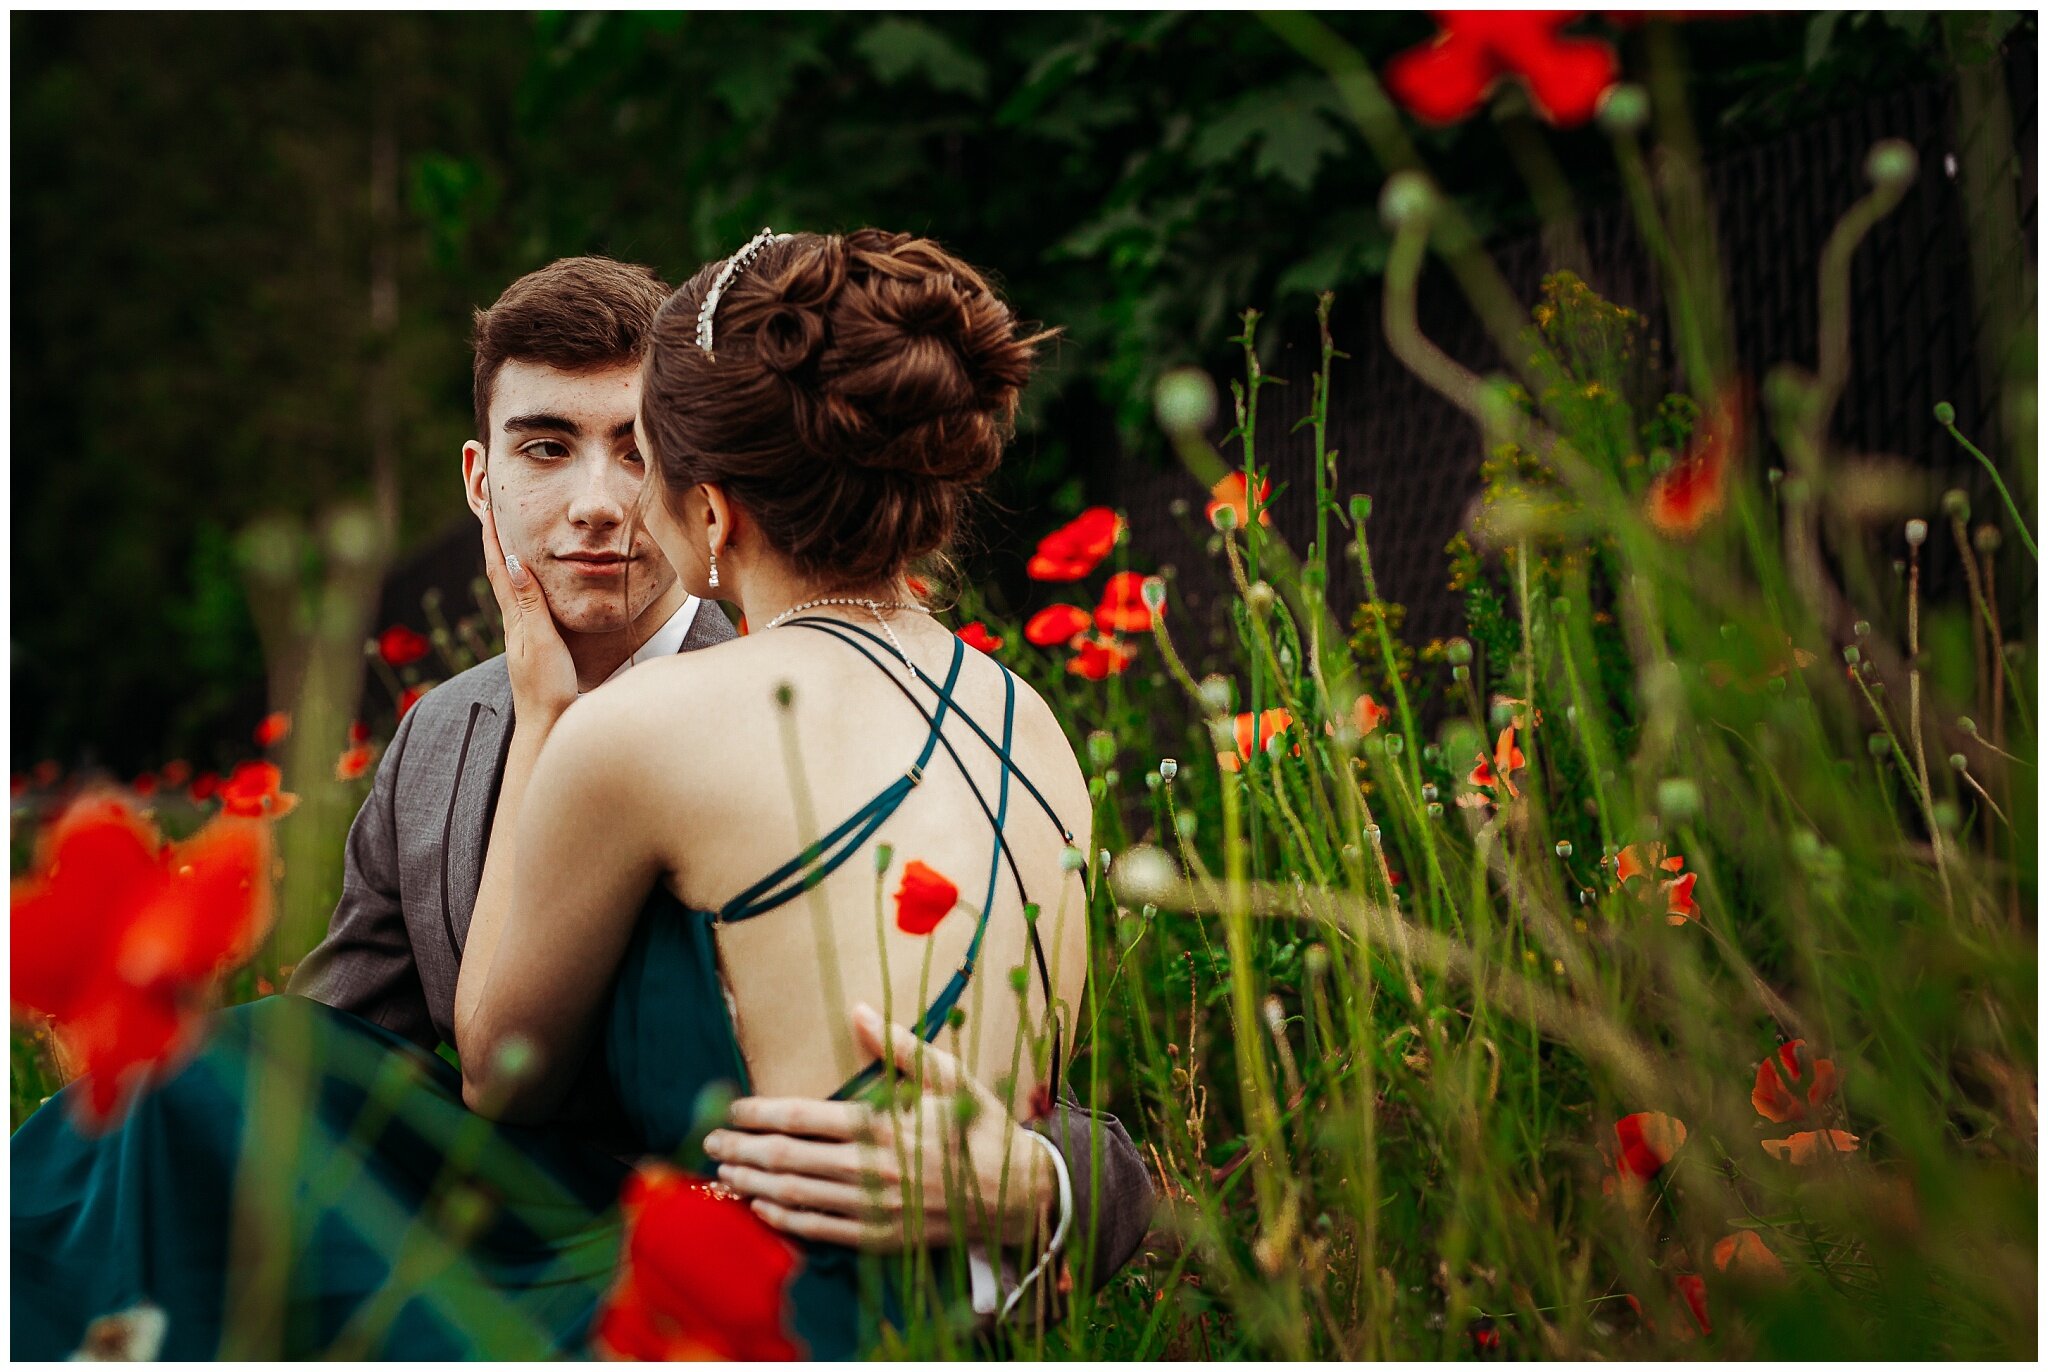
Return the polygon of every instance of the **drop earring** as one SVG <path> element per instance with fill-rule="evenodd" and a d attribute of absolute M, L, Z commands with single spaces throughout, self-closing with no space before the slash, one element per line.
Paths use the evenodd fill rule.
<path fill-rule="evenodd" d="M 711 550 L 709 554 L 709 571 L 708 582 L 710 587 L 715 588 L 720 587 L 720 581 L 715 550 Z"/>

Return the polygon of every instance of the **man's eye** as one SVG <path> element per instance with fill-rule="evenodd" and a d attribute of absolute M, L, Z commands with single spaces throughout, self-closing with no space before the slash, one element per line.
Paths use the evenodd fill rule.
<path fill-rule="evenodd" d="M 544 460 L 553 460 L 568 456 L 569 451 L 566 445 L 558 441 L 544 439 L 535 441 L 523 446 L 520 451 L 523 455 Z"/>
<path fill-rule="evenodd" d="M 644 466 L 644 460 L 641 454 L 636 450 L 629 450 L 624 455 L 624 460 L 629 463 L 635 466 Z"/>

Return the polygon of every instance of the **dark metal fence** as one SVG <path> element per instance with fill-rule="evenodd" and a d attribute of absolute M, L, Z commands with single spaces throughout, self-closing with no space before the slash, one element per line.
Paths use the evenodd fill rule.
<path fill-rule="evenodd" d="M 1753 381 L 1784 360 L 1813 366 L 1817 340 L 1816 268 L 1823 244 L 1842 212 L 1867 189 L 1862 163 L 1871 144 L 1890 136 L 1909 140 L 1920 153 L 1920 178 L 1898 209 L 1875 229 L 1856 255 L 1852 273 L 1851 374 L 1834 429 L 1848 450 L 1899 457 L 1968 492 L 1981 518 L 1997 501 L 1988 478 L 1930 418 L 1937 400 L 1955 404 L 1960 428 L 1983 444 L 1999 442 L 1994 370 L 1984 357 L 1983 320 L 1973 303 L 1967 210 L 1956 179 L 1962 142 L 1954 90 L 1933 85 L 1892 92 L 1771 141 L 1718 157 L 1707 165 L 1739 365 Z M 1351 360 L 1335 364 L 1328 442 L 1339 453 L 1337 494 L 1370 493 L 1375 507 L 1369 528 L 1382 596 L 1408 607 L 1408 633 L 1417 642 L 1460 631 L 1462 610 L 1447 588 L 1445 549 L 1478 489 L 1479 435 L 1463 414 L 1423 386 L 1388 352 L 1380 332 L 1376 288 L 1340 300 L 1332 325 Z M 1223 586 L 1221 566 L 1200 552 L 1202 493 L 1186 472 L 1127 460 L 1119 470 L 1115 498 L 1129 514 L 1138 564 L 1172 563 L 1191 602 L 1202 609 Z M 1276 525 L 1297 550 L 1306 548 L 1313 521 L 1313 460 L 1307 432 L 1292 433 L 1309 406 L 1317 353 L 1313 331 L 1285 340 L 1267 368 L 1293 384 L 1263 390 L 1256 436 L 1260 456 L 1283 491 L 1274 510 Z M 1596 290 L 1659 320 L 1656 273 L 1624 205 L 1587 212 L 1580 221 Z M 2036 53 L 2030 43 L 2006 63 L 2024 262 L 1998 264 L 2031 291 L 2036 239 Z M 1479 373 L 1501 369 L 1498 354 L 1445 275 L 1425 274 L 1419 311 L 1422 331 L 1452 356 Z M 1492 250 L 1519 297 L 1533 303 L 1549 259 L 1534 234 Z M 1944 540 L 1931 539 L 1928 571 L 1935 594 L 1956 574 Z M 1347 612 L 1362 594 L 1355 574 L 1333 580 L 1332 601 Z M 2006 605 L 2032 615 L 2031 567 Z M 2001 570 L 2022 571 L 2011 555 Z"/>

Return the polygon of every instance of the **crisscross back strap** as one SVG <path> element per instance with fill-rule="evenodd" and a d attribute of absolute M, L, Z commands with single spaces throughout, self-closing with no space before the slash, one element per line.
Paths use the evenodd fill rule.
<path fill-rule="evenodd" d="M 926 714 L 931 729 L 916 762 L 882 791 L 805 850 L 727 901 L 716 916 L 721 923 L 752 918 L 773 909 L 816 886 L 850 858 L 892 815 L 912 789 L 922 781 L 924 770 L 942 739 L 941 727 L 951 707 L 951 693 L 964 661 L 964 645 L 956 640 L 945 688 L 937 688 L 939 699 L 936 712 Z M 834 621 L 801 618 L 788 622 L 817 628 Z"/>
<path fill-rule="evenodd" d="M 939 739 L 993 829 L 996 845 L 975 934 L 963 963 L 920 1018 L 915 1030 L 926 1042 L 933 1041 L 967 987 L 975 969 L 992 910 L 995 888 L 1003 864 L 1007 862 L 1021 903 L 1031 904 L 1005 833 L 1011 776 L 1016 777 L 1069 844 L 1072 834 L 1009 754 L 1014 734 L 1015 676 L 997 663 L 1004 679 L 1005 709 L 1000 745 L 950 695 L 958 673 L 950 674 L 944 688 L 930 685 L 938 698 L 936 711 L 929 711 L 895 675 L 884 658 L 848 633 L 856 634 L 883 649 L 884 641 L 866 630 L 833 619 L 794 620 L 815 627 L 852 646 L 887 674 L 892 683 L 937 729 L 949 706 L 992 751 L 1000 763 L 998 807 L 993 814 L 951 741 L 940 734 Z M 1049 969 L 1036 921 L 1027 917 L 1027 935 L 1048 1010 L 1054 1003 Z M 881 1076 L 884 1065 L 875 1061 L 840 1088 L 831 1098 L 843 1100 L 866 1088 Z M 1062 1031 L 1055 1014 L 1053 1029 L 1052 1084 L 1057 1090 Z M 956 659 L 961 645 L 955 640 Z"/>

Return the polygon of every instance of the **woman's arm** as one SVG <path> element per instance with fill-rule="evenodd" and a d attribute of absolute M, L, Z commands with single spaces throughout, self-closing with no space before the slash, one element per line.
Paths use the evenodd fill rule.
<path fill-rule="evenodd" d="M 523 714 L 515 727 L 484 870 L 458 979 L 454 1014 L 466 1105 L 488 1117 L 525 1122 L 543 1120 L 568 1092 L 584 1060 L 599 1005 L 624 952 L 641 902 L 662 868 L 645 815 L 650 807 L 634 762 L 636 749 L 620 746 L 629 692 L 612 691 L 586 699 L 555 722 L 530 728 Z"/>

